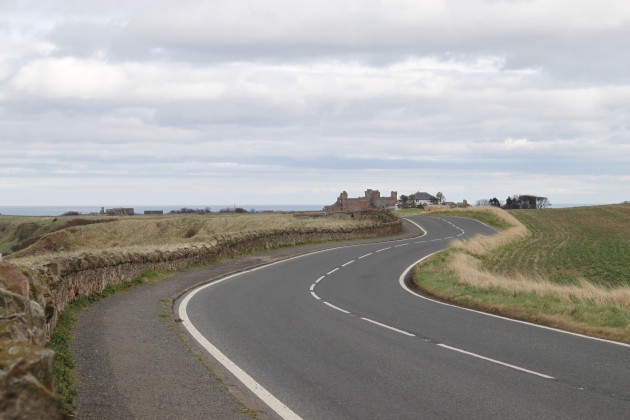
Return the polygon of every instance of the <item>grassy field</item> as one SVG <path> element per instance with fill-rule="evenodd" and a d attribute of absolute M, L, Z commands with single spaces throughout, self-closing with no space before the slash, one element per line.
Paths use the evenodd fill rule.
<path fill-rule="evenodd" d="M 414 280 L 421 290 L 440 298 L 487 311 L 606 338 L 630 342 L 630 205 L 614 205 L 565 209 L 525 210 L 496 213 L 504 218 L 506 224 L 499 235 L 458 244 L 420 267 L 416 272 Z"/>
<path fill-rule="evenodd" d="M 511 212 L 532 234 L 523 241 L 503 248 L 491 256 L 484 264 L 487 269 L 508 275 L 523 273 L 535 276 L 542 276 L 554 283 L 565 284 L 579 284 L 584 279 L 593 284 L 607 287 L 630 286 L 630 205 L 619 205 L 533 211 L 520 210 Z"/>
<path fill-rule="evenodd" d="M 138 216 L 114 218 L 93 216 L 75 217 L 26 217 L 0 216 L 0 252 L 7 253 L 14 250 L 10 257 L 15 258 L 38 256 L 44 257 L 58 252 L 71 253 L 102 251 L 106 249 L 115 250 L 143 251 L 158 249 L 170 249 L 208 242 L 219 236 L 256 231 L 267 231 L 276 229 L 317 227 L 322 228 L 333 228 L 343 226 L 359 226 L 373 221 L 314 214 L 288 214 L 282 213 L 258 214 L 215 214 L 193 215 Z"/>

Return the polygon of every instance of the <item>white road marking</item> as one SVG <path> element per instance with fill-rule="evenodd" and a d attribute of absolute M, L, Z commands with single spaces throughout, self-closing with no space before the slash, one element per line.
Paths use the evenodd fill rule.
<path fill-rule="evenodd" d="M 503 362 L 497 360 L 482 356 L 478 354 L 470 352 L 460 349 L 443 344 L 437 344 L 437 346 L 454 351 L 474 357 L 493 363 L 507 367 L 513 369 L 524 372 L 541 377 L 547 379 L 555 379 L 554 377 L 544 374 L 523 368 Z"/>
<path fill-rule="evenodd" d="M 380 249 L 374 252 L 378 253 L 389 249 L 391 249 L 391 247 L 388 247 Z"/>
<path fill-rule="evenodd" d="M 341 267 L 345 267 L 355 262 L 355 260 L 352 260 L 342 265 Z"/>
<path fill-rule="evenodd" d="M 408 336 L 415 337 L 415 335 L 411 333 L 401 330 L 396 328 L 376 321 L 366 318 L 361 317 L 361 319 L 366 321 L 380 326 L 394 331 Z"/>
<path fill-rule="evenodd" d="M 344 313 L 349 314 L 350 314 L 350 312 L 340 308 L 326 301 L 324 301 L 322 302 L 332 308 Z"/>
<path fill-rule="evenodd" d="M 336 268 L 331 271 L 326 274 L 329 275 L 339 270 L 339 268 Z"/>
<path fill-rule="evenodd" d="M 227 369 L 242 383 L 259 398 L 279 415 L 282 419 L 289 419 L 300 420 L 300 417 L 268 391 L 260 384 L 233 362 L 217 348 L 212 344 L 194 327 L 189 318 L 186 311 L 187 305 L 191 299 L 197 292 L 214 283 L 210 283 L 209 285 L 203 286 L 193 291 L 186 296 L 179 307 L 179 315 L 183 325 L 194 338 L 220 363 Z"/>
<path fill-rule="evenodd" d="M 364 255 L 359 257 L 358 259 L 362 259 L 371 255 L 373 255 L 373 253 L 369 253 Z"/>
<path fill-rule="evenodd" d="M 405 244 L 396 245 L 395 248 L 401 247 L 409 245 L 409 243 L 405 243 Z"/>
<path fill-rule="evenodd" d="M 313 291 L 315 287 L 315 285 L 317 284 L 313 283 L 310 288 L 310 291 Z"/>
<path fill-rule="evenodd" d="M 315 282 L 316 284 L 318 283 L 326 277 L 324 276 L 322 276 L 318 278 Z"/>
<path fill-rule="evenodd" d="M 315 291 L 311 291 L 312 296 L 316 299 L 319 300 L 321 300 L 321 298 L 317 295 L 313 292 Z"/>

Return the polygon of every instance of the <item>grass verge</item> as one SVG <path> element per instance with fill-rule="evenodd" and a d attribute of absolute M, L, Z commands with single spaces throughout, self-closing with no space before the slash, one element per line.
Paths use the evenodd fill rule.
<path fill-rule="evenodd" d="M 630 279 L 623 273 L 628 269 L 626 248 L 630 245 L 626 231 L 630 226 L 630 207 L 606 206 L 600 208 L 505 213 L 506 220 L 511 217 L 511 227 L 492 237 L 485 237 L 457 244 L 418 267 L 415 271 L 413 281 L 422 292 L 447 301 L 488 312 L 608 339 L 630 343 Z M 604 256 L 598 248 L 603 248 Z"/>
<path fill-rule="evenodd" d="M 68 413 L 74 413 L 75 409 L 74 400 L 77 394 L 74 372 L 75 362 L 69 346 L 78 311 L 85 307 L 106 297 L 124 290 L 144 284 L 158 281 L 173 273 L 166 270 L 156 270 L 145 273 L 140 277 L 129 282 L 116 285 L 109 285 L 102 292 L 82 297 L 74 301 L 60 314 L 58 322 L 46 346 L 55 352 L 53 367 L 58 394 L 62 401 L 62 408 Z"/>

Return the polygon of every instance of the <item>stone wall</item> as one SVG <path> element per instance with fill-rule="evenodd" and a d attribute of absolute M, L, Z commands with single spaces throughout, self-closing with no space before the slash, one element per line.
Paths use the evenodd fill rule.
<path fill-rule="evenodd" d="M 220 259 L 282 246 L 290 246 L 306 243 L 382 236 L 401 232 L 402 222 L 388 212 L 361 212 L 336 216 L 372 220 L 373 223 L 357 228 L 344 227 L 335 229 L 323 228 L 291 229 L 256 232 L 218 237 L 211 242 L 170 251 L 155 251 L 144 253 L 116 253 L 104 251 L 96 254 L 84 254 L 72 257 L 57 257 L 39 265 L 23 270 L 7 262 L 0 262 L 0 411 L 2 419 L 25 418 L 35 419 L 42 418 L 52 419 L 65 417 L 54 391 L 52 371 L 53 351 L 44 347 L 56 324 L 60 314 L 68 304 L 80 297 L 103 291 L 108 285 L 127 282 L 139 277 L 146 271 L 160 269 L 180 269 L 195 264 L 208 264 Z"/>
<path fill-rule="evenodd" d="M 59 419 L 64 418 L 59 400 L 55 394 L 52 367 L 55 352 L 44 347 L 47 339 L 47 328 L 46 315 L 44 310 L 46 299 L 40 287 L 33 279 L 29 279 L 18 267 L 7 262 L 0 262 L 0 419 Z"/>

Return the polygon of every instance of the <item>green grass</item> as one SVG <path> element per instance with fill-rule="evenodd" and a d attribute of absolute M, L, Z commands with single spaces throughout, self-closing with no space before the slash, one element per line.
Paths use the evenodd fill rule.
<path fill-rule="evenodd" d="M 508 275 L 519 273 L 542 276 L 560 284 L 578 284 L 581 277 L 594 284 L 606 287 L 630 286 L 630 205 L 616 205 L 565 209 L 553 209 L 533 211 L 520 210 L 511 212 L 532 234 L 525 240 L 502 247 L 486 259 L 483 267 L 492 271 Z"/>
<path fill-rule="evenodd" d="M 482 255 L 473 255 L 483 271 L 500 280 L 491 286 L 475 283 L 465 284 L 449 266 L 457 252 L 466 252 L 466 249 L 454 249 L 443 252 L 419 267 L 414 275 L 414 283 L 423 291 L 444 300 L 494 313 L 615 340 L 630 342 L 630 302 L 597 302 L 594 295 L 586 293 L 584 298 L 567 298 L 564 288 L 546 288 L 543 293 L 525 292 L 511 285 L 513 279 L 523 276 L 530 279 L 544 279 L 561 286 L 582 288 L 585 280 L 605 291 L 615 292 L 620 288 L 630 287 L 630 205 L 612 205 L 568 209 L 522 210 L 509 212 L 526 226 L 530 234 L 518 240 L 491 250 Z M 471 264 L 470 276 L 474 275 L 476 269 Z M 484 220 L 488 224 L 498 226 L 488 220 Z"/>
<path fill-rule="evenodd" d="M 596 305 L 591 302 L 572 302 L 568 303 L 559 297 L 551 295 L 542 296 L 528 293 L 516 293 L 500 288 L 484 289 L 460 284 L 455 273 L 445 268 L 453 251 L 446 251 L 435 256 L 417 268 L 414 274 L 413 281 L 420 291 L 439 299 L 463 306 L 495 314 L 609 339 L 626 342 L 630 342 L 630 311 L 621 309 L 612 305 Z"/>
<path fill-rule="evenodd" d="M 72 337 L 73 328 L 77 318 L 78 311 L 85 307 L 106 297 L 119 292 L 142 284 L 159 281 L 173 272 L 165 270 L 148 271 L 140 277 L 129 282 L 120 284 L 107 286 L 102 292 L 79 298 L 66 307 L 60 315 L 56 326 L 47 345 L 51 349 L 55 352 L 53 367 L 58 394 L 61 398 L 63 410 L 67 413 L 74 413 L 75 409 L 74 400 L 77 394 L 75 377 L 74 375 L 75 361 L 71 352 L 69 344 Z"/>

